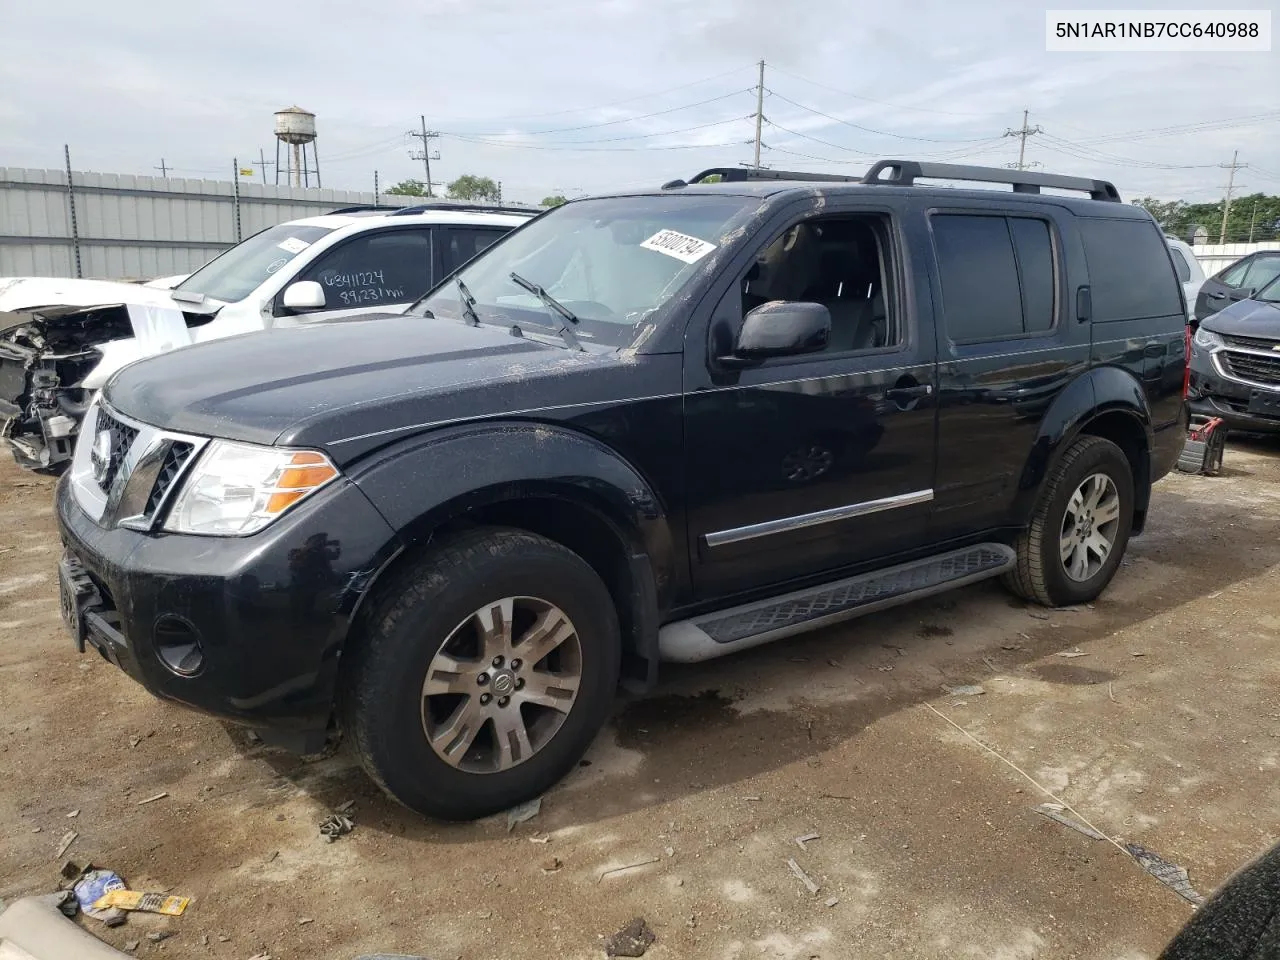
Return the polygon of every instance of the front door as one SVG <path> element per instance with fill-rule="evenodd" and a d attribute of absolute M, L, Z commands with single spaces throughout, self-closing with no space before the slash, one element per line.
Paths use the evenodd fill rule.
<path fill-rule="evenodd" d="M 899 226 L 888 211 L 868 210 L 794 220 L 764 242 L 751 264 L 731 278 L 707 326 L 692 325 L 686 346 L 686 435 L 689 538 L 695 595 L 701 600 L 771 586 L 920 546 L 926 533 L 934 465 L 934 342 L 917 328 L 906 291 L 910 272 L 902 261 Z M 747 369 L 733 369 L 715 361 L 731 348 L 746 311 L 775 299 L 826 304 L 832 315 L 831 341 L 823 352 L 771 360 Z"/>

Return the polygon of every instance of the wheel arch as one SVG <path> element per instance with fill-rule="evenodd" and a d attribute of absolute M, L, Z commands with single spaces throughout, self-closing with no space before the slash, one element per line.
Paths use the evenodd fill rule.
<path fill-rule="evenodd" d="M 504 527 L 527 531 L 557 542 L 583 557 L 603 579 L 617 607 L 623 639 L 623 680 L 629 688 L 648 689 L 656 679 L 658 612 L 668 604 L 674 578 L 674 549 L 666 512 L 653 488 L 630 462 L 600 441 L 562 426 L 539 423 L 503 423 L 450 431 L 386 451 L 352 477 L 397 532 L 398 544 L 369 579 L 354 611 L 347 643 L 358 643 L 366 612 L 377 607 L 381 594 L 394 586 L 397 576 L 460 532 L 481 527 Z"/>
<path fill-rule="evenodd" d="M 1130 373 L 1116 366 L 1097 367 L 1076 379 L 1059 395 L 1042 420 L 1038 434 L 1024 467 L 1015 504 L 1014 516 L 1019 525 L 1028 522 L 1042 493 L 1045 483 L 1067 449 L 1082 435 L 1098 436 L 1114 443 L 1124 452 L 1134 479 L 1134 513 L 1132 533 L 1140 533 L 1144 525 L 1150 499 L 1151 477 L 1151 456 L 1154 440 L 1150 411 L 1142 384 Z"/>

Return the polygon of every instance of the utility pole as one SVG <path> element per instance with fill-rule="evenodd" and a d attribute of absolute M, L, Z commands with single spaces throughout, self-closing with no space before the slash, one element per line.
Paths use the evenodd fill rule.
<path fill-rule="evenodd" d="M 756 171 L 760 169 L 761 140 L 762 136 L 763 108 L 764 80 L 765 62 L 762 58 L 758 63 L 759 71 L 759 77 L 757 87 L 757 108 L 755 119 L 754 159 L 753 166 Z"/>
<path fill-rule="evenodd" d="M 430 167 L 430 159 L 440 160 L 440 155 L 438 151 L 433 155 L 430 149 L 430 140 L 441 136 L 438 131 L 427 129 L 424 115 L 420 115 L 421 127 L 421 132 L 411 131 L 410 135 L 422 141 L 422 150 L 420 154 L 411 154 L 411 159 L 420 159 L 424 162 L 426 197 L 433 197 Z"/>
<path fill-rule="evenodd" d="M 261 181 L 265 186 L 266 182 L 266 173 L 265 173 L 267 166 L 273 166 L 273 163 L 265 160 L 265 151 L 260 147 L 260 160 L 255 162 L 251 161 L 251 165 L 259 167 L 261 171 L 262 181 Z"/>
<path fill-rule="evenodd" d="M 1248 164 L 1238 164 L 1238 151 L 1233 151 L 1233 161 L 1229 164 L 1219 164 L 1219 166 L 1230 171 L 1225 193 L 1223 214 L 1220 231 L 1219 244 L 1226 243 L 1226 232 L 1234 183 L 1234 177 L 1237 169 L 1247 168 Z"/>
<path fill-rule="evenodd" d="M 1253 203 L 1250 226 L 1249 243 L 1253 243 L 1254 239 L 1258 201 L 1256 198 Z"/>
<path fill-rule="evenodd" d="M 1025 154 L 1026 138 L 1042 132 L 1041 127 L 1037 124 L 1033 129 L 1028 126 L 1029 111 L 1024 109 L 1022 128 L 1017 130 L 1007 129 L 1004 135 L 1006 137 L 1018 137 L 1020 141 L 1019 156 L 1015 169 L 1022 170 L 1026 169 Z"/>
<path fill-rule="evenodd" d="M 162 178 L 167 178 L 167 166 L 164 158 L 161 158 L 160 166 L 153 168 L 160 170 Z"/>

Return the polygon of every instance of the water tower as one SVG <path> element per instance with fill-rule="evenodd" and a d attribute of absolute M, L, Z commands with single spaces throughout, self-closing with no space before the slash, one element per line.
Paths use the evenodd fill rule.
<path fill-rule="evenodd" d="M 287 184 L 298 187 L 310 185 L 310 175 L 315 174 L 317 187 L 321 186 L 316 149 L 316 134 L 315 115 L 297 106 L 292 106 L 276 112 L 274 117 L 277 146 L 275 169 L 277 185 L 280 179 L 280 144 L 287 145 L 286 156 L 287 164 L 285 168 Z M 307 155 L 310 146 L 310 160 Z"/>

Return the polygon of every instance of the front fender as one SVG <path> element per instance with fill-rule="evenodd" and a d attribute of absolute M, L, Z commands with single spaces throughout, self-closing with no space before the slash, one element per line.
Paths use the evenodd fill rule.
<path fill-rule="evenodd" d="M 673 583 L 674 554 L 667 512 L 651 486 L 635 467 L 601 441 L 562 426 L 537 422 L 513 421 L 454 427 L 413 438 L 380 451 L 350 470 L 350 476 L 407 545 L 425 539 L 442 524 L 488 505 L 512 500 L 547 498 L 570 501 L 594 511 L 623 537 L 631 553 L 643 553 L 651 565 L 660 604 L 664 604 Z"/>
<path fill-rule="evenodd" d="M 1146 437 L 1146 450 L 1151 450 L 1153 437 L 1150 410 L 1144 390 L 1138 380 L 1125 370 L 1111 366 L 1100 366 L 1090 370 L 1073 381 L 1057 396 L 1042 419 L 1038 433 L 1021 473 L 1013 514 L 1016 524 L 1029 523 L 1044 483 L 1061 454 L 1087 429 L 1089 423 L 1108 413 L 1120 413 L 1132 417 Z"/>

